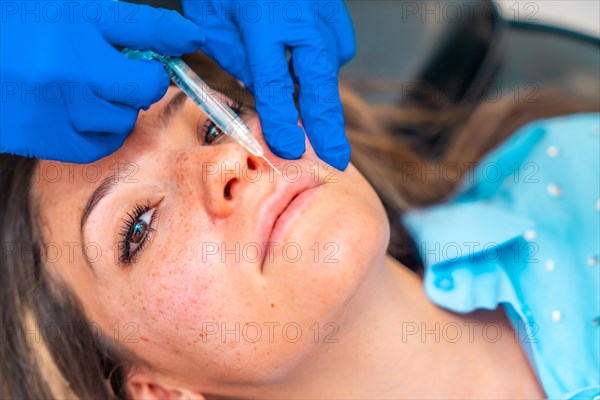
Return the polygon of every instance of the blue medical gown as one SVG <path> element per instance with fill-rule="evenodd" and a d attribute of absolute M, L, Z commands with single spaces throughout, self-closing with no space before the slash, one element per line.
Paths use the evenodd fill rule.
<path fill-rule="evenodd" d="M 536 121 L 523 127 L 478 163 L 471 172 L 465 174 L 459 193 L 447 203 L 405 214 L 402 221 L 414 238 L 425 265 L 424 285 L 429 298 L 438 305 L 458 313 L 467 313 L 477 309 L 495 309 L 499 304 L 503 306 L 548 397 L 593 399 L 600 394 L 600 114 L 592 113 Z M 455 169 L 469 166 L 453 165 L 439 172 L 456 175 Z"/>

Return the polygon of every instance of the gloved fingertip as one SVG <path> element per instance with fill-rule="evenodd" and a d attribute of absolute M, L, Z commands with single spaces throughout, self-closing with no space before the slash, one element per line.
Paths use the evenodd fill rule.
<path fill-rule="evenodd" d="M 332 166 L 341 171 L 344 171 L 348 167 L 350 160 L 351 154 L 351 150 L 348 145 L 347 149 L 331 154 L 330 153 L 325 161 Z"/>
<path fill-rule="evenodd" d="M 271 147 L 271 151 L 276 155 L 281 158 L 292 160 L 299 159 L 305 151 L 298 149 L 288 149 L 290 148 L 283 149 L 279 149 Z"/>
<path fill-rule="evenodd" d="M 140 98 L 140 108 L 147 111 L 151 106 L 153 104 L 163 98 L 167 91 L 170 83 L 170 79 L 163 65 L 159 61 L 143 60 L 138 61 L 146 64 L 147 73 L 143 76 L 147 79 L 141 82 L 143 85 L 147 85 L 148 89 L 139 88 L 138 93 L 145 93 L 145 95 L 142 94 L 143 98 Z"/>
<path fill-rule="evenodd" d="M 191 32 L 193 38 L 191 41 L 192 44 L 198 48 L 202 46 L 205 42 L 206 40 L 206 36 L 204 32 L 204 30 L 199 27 L 195 26 L 197 27 Z"/>
<path fill-rule="evenodd" d="M 277 132 L 264 135 L 272 152 L 281 158 L 290 159 L 298 159 L 305 153 L 305 148 L 304 131 L 298 126 L 290 126 L 289 128 L 281 129 Z"/>
<path fill-rule="evenodd" d="M 319 158 L 341 171 L 345 170 L 350 162 L 351 154 L 351 149 L 350 144 L 345 134 L 343 118 L 336 119 L 333 117 L 324 121 L 315 121 L 305 120 L 304 122 L 308 124 L 307 131 L 307 135 L 315 152 Z"/>
<path fill-rule="evenodd" d="M 204 32 L 201 28 L 194 24 L 190 22 L 193 26 L 190 30 L 185 36 L 189 39 L 181 43 L 180 47 L 177 52 L 179 54 L 171 54 L 178 56 L 195 52 L 198 50 L 200 50 L 206 41 L 206 36 Z M 171 52 L 176 51 L 176 49 L 172 47 Z"/>
<path fill-rule="evenodd" d="M 206 40 L 206 35 L 204 29 L 192 21 L 184 18 L 179 14 L 175 12 L 172 13 L 177 16 L 176 23 L 174 27 L 173 34 L 176 41 L 173 42 L 169 41 L 170 45 L 168 50 L 166 53 L 174 53 L 167 55 L 177 56 L 192 53 L 200 49 Z"/>

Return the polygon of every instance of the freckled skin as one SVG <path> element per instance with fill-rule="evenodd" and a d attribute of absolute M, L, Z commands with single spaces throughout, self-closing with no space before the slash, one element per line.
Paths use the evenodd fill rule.
<path fill-rule="evenodd" d="M 292 242 L 302 249 L 301 257 L 293 263 L 275 250 L 274 259 L 261 274 L 259 264 L 225 253 L 225 262 L 221 262 L 222 253 L 207 257 L 202 246 L 208 243 L 224 244 L 227 249 L 262 241 L 257 236 L 258 210 L 274 189 L 266 172 L 256 181 L 255 175 L 241 174 L 232 187 L 230 200 L 224 199 L 224 188 L 229 179 L 206 173 L 209 165 L 246 166 L 250 163 L 269 171 L 263 160 L 252 158 L 245 150 L 226 138 L 211 146 L 199 146 L 196 129 L 199 118 L 203 126 L 205 116 L 190 102 L 163 127 L 157 121 L 157 116 L 177 90 L 171 88 L 165 98 L 140 115 L 135 127 L 120 150 L 96 163 L 104 177 L 114 175 L 114 163 L 134 163 L 138 168 L 134 176 L 136 182 L 123 182 L 99 203 L 88 219 L 84 232 L 85 241 L 97 243 L 103 251 L 101 257 L 93 263 L 94 271 L 88 268 L 79 250 L 71 262 L 65 259 L 48 266 L 51 272 L 63 279 L 79 297 L 90 320 L 99 324 L 109 338 L 118 324 L 120 343 L 162 373 L 177 377 L 178 382 L 217 391 L 230 384 L 267 382 L 293 373 L 294 367 L 310 356 L 315 347 L 311 334 L 304 334 L 297 343 L 282 339 L 281 327 L 290 322 L 296 323 L 307 333 L 313 325 L 335 321 L 344 304 L 354 293 L 375 259 L 385 254 L 389 233 L 385 212 L 375 193 L 353 166 L 332 176 L 338 181 L 323 184 L 293 226 L 287 232 L 281 245 Z M 55 243 L 79 242 L 79 222 L 83 206 L 98 183 L 83 179 L 84 165 L 72 165 L 74 180 L 64 174 L 58 182 L 41 179 L 34 187 L 34 194 L 39 201 L 45 239 Z M 115 263 L 115 246 L 124 220 L 135 205 L 149 203 L 158 210 L 150 241 L 136 263 L 124 269 Z M 263 139 L 258 119 L 255 115 L 245 118 L 270 160 L 278 162 L 281 170 L 288 163 L 296 163 L 309 173 L 316 164 L 324 177 L 332 171 L 318 159 L 307 141 L 307 153 L 299 160 L 283 160 L 270 153 Z M 263 330 L 258 341 L 237 340 L 233 333 L 226 335 L 212 333 L 211 329 L 223 325 L 232 332 L 237 325 L 258 324 Z M 335 244 L 334 262 L 324 262 L 327 242 Z M 135 326 L 134 341 L 125 341 L 127 322 Z M 276 324 L 274 340 L 270 340 L 268 324 Z M 319 247 L 319 257 L 310 249 L 316 242 Z"/>

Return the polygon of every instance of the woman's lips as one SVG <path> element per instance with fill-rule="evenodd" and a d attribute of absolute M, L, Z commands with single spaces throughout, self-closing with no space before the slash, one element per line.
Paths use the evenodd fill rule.
<path fill-rule="evenodd" d="M 263 241 L 261 245 L 262 250 L 261 271 L 267 261 L 272 261 L 275 247 L 283 244 L 277 242 L 285 233 L 295 219 L 295 216 L 301 212 L 322 183 L 316 182 L 313 176 L 311 180 L 304 179 L 296 183 L 284 183 L 279 186 L 277 190 L 264 205 L 261 211 L 261 217 L 259 221 L 259 236 Z"/>
<path fill-rule="evenodd" d="M 285 232 L 287 227 L 297 214 L 303 209 L 317 189 L 317 186 L 306 190 L 296 195 L 276 219 L 267 242 L 277 242 Z"/>

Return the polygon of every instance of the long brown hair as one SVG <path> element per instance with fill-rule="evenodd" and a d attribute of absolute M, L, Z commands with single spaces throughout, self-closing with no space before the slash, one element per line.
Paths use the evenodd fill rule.
<path fill-rule="evenodd" d="M 401 224 L 400 217 L 404 211 L 436 204 L 448 199 L 455 191 L 463 176 L 487 153 L 515 132 L 519 127 L 537 119 L 583 112 L 598 112 L 599 105 L 573 98 L 551 89 L 541 90 L 535 98 L 519 102 L 515 101 L 515 96 L 508 96 L 493 102 L 456 106 L 428 107 L 417 106 L 397 107 L 379 107 L 370 105 L 348 87 L 340 86 L 346 120 L 346 133 L 352 145 L 352 161 L 371 183 L 381 197 L 391 223 L 391 238 L 388 252 L 411 269 L 419 271 L 422 266 L 411 238 Z M 416 144 L 403 136 L 403 132 L 417 132 L 429 141 L 444 145 L 428 155 L 419 150 L 426 146 Z M 453 174 L 443 173 L 451 168 Z"/>
<path fill-rule="evenodd" d="M 36 200 L 32 198 L 31 191 L 37 160 L 13 155 L 0 154 L 0 243 L 2 247 L 0 270 L 0 305 L 2 309 L 2 339 L 0 343 L 1 373 L 0 394 L 2 398 L 83 398 L 128 398 L 125 379 L 134 361 L 91 328 L 77 300 L 70 290 L 47 273 L 41 250 L 44 244 L 38 225 Z M 455 162 L 471 162 L 479 159 L 523 124 L 538 118 L 584 111 L 596 111 L 597 107 L 554 96 L 541 96 L 536 103 L 517 103 L 507 100 L 491 104 L 483 103 L 474 107 L 448 107 L 434 110 L 422 107 L 371 107 L 348 87 L 341 87 L 347 127 L 347 134 L 353 146 L 352 160 L 373 185 L 381 197 L 389 215 L 392 227 L 390 253 L 411 268 L 418 269 L 419 262 L 410 239 L 400 222 L 400 215 L 405 210 L 444 201 L 456 187 L 458 179 L 428 179 L 415 172 L 423 168 L 437 168 Z M 434 157 L 426 157 L 401 137 L 402 130 L 418 131 L 429 137 L 437 136 L 445 138 L 445 148 Z M 219 89 L 228 94 L 240 92 L 235 81 L 221 72 L 208 60 L 200 67 L 208 81 L 219 82 Z"/>
<path fill-rule="evenodd" d="M 123 380 L 127 358 L 109 342 L 104 339 L 84 315 L 75 296 L 62 284 L 50 276 L 44 265 L 43 243 L 36 216 L 36 201 L 32 198 L 31 189 L 38 160 L 0 153 L 0 243 L 2 247 L 2 257 L 0 261 L 0 297 L 2 332 L 0 347 L 1 371 L 0 396 L 4 399 L 21 399 L 94 398 L 109 399 L 124 395 Z"/>

